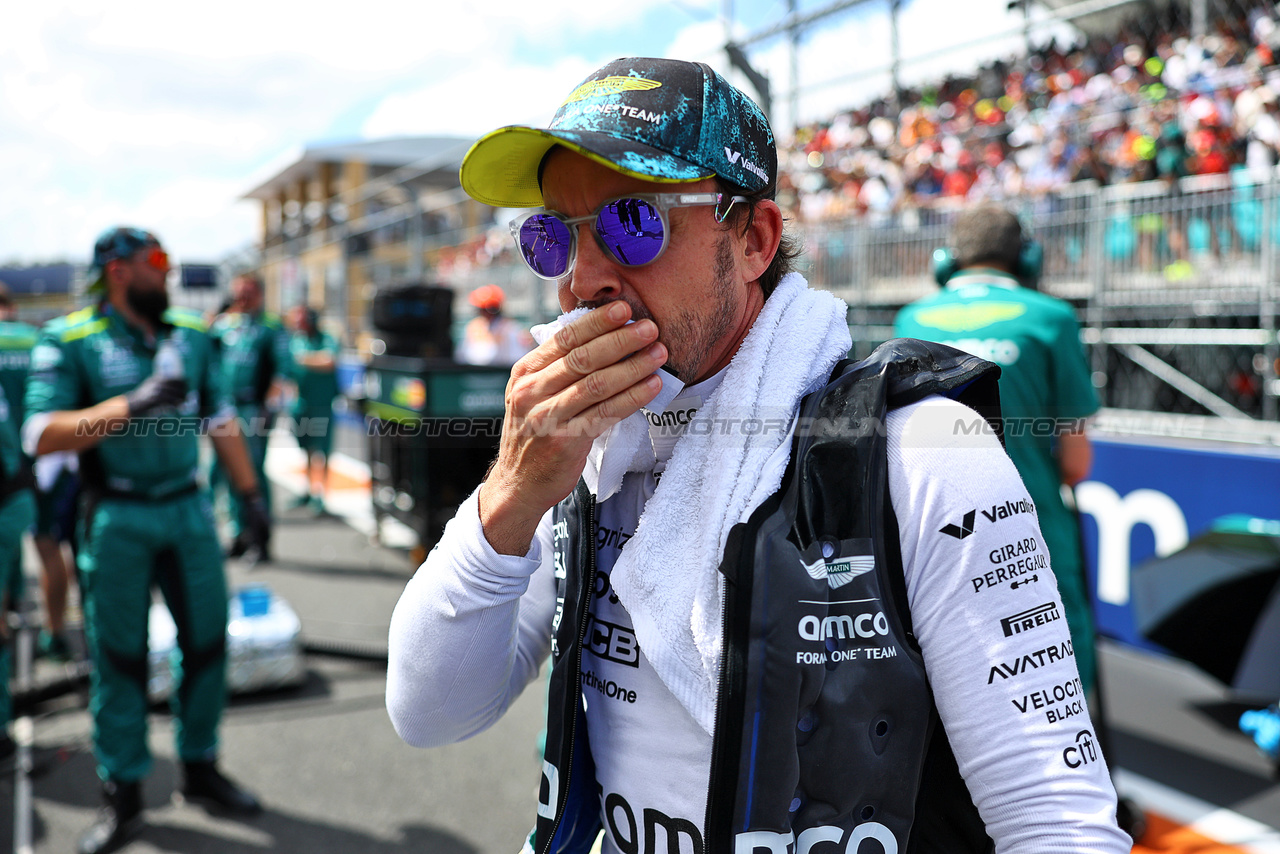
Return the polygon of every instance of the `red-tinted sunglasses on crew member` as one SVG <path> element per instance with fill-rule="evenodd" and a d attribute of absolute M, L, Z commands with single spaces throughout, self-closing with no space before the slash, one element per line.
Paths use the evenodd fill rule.
<path fill-rule="evenodd" d="M 168 270 L 170 267 L 169 257 L 165 251 L 158 246 L 152 246 L 143 250 L 143 257 L 146 263 L 156 269 L 161 270 Z"/>

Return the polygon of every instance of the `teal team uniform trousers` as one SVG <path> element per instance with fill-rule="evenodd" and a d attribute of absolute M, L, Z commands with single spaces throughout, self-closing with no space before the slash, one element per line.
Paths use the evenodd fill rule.
<path fill-rule="evenodd" d="M 271 482 L 265 471 L 265 464 L 269 435 L 274 415 L 265 408 L 254 405 L 242 405 L 237 407 L 241 429 L 250 458 L 256 474 L 258 486 L 269 515 L 272 507 Z M 235 489 L 228 484 L 229 501 L 228 506 L 233 535 L 238 537 L 245 528 L 243 517 L 243 504 Z M 225 473 L 220 476 L 225 482 Z M 221 468 L 216 461 L 215 466 Z"/>
<path fill-rule="evenodd" d="M 150 771 L 151 759 L 147 744 L 148 616 L 153 586 L 159 588 L 175 621 L 181 659 L 170 700 L 174 715 L 178 758 L 185 762 L 210 761 L 216 757 L 218 727 L 225 703 L 227 596 L 222 557 L 207 496 L 193 491 L 184 495 L 160 500 L 103 497 L 84 519 L 80 557 L 87 639 L 94 666 L 91 697 L 95 750 L 100 778 L 126 782 L 140 780 Z"/>
<path fill-rule="evenodd" d="M 0 507 L 0 598 L 13 586 L 13 574 L 21 575 L 22 538 L 35 522 L 35 497 L 29 488 L 10 496 Z M 10 686 L 13 640 L 9 638 L 0 638 L 0 733 L 12 718 L 12 706 Z"/>
<path fill-rule="evenodd" d="M 300 405 L 293 410 L 293 424 L 294 434 L 301 449 L 309 454 L 319 452 L 328 457 L 331 453 L 334 420 L 331 403 L 327 400 L 319 404 L 299 401 Z"/>

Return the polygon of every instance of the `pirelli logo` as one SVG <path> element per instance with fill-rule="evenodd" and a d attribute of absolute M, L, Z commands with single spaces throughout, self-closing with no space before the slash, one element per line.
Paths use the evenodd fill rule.
<path fill-rule="evenodd" d="M 1005 618 L 1000 621 L 1004 636 L 1010 637 L 1060 619 L 1062 615 L 1056 602 L 1048 602 Z"/>

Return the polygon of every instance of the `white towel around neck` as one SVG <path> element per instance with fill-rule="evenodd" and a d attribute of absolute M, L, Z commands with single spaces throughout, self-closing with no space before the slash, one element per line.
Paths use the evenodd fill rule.
<path fill-rule="evenodd" d="M 611 574 L 612 587 L 631 615 L 640 647 L 666 686 L 706 732 L 713 732 L 721 642 L 722 578 L 718 569 L 730 529 L 779 488 L 799 399 L 821 385 L 851 345 L 845 304 L 829 293 L 810 289 L 799 273 L 782 278 L 727 368 L 723 381 L 689 424 Z M 644 413 L 636 413 L 597 439 L 583 476 L 599 501 L 614 495 L 621 483 L 621 470 L 636 471 L 651 468 L 653 457 Z M 668 397 L 665 381 L 662 397 L 646 408 L 661 412 L 680 389 L 676 385 Z M 536 330 L 546 339 L 564 320 Z"/>

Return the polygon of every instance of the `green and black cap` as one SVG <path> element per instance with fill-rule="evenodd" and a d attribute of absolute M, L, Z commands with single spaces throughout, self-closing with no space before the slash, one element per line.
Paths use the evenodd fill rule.
<path fill-rule="evenodd" d="M 130 257 L 139 250 L 152 246 L 159 246 L 159 240 L 151 233 L 139 228 L 124 226 L 115 226 L 101 233 L 95 242 L 92 261 L 86 275 L 89 291 L 102 289 L 106 267 L 110 261 Z"/>
<path fill-rule="evenodd" d="M 778 156 L 769 122 L 758 106 L 706 64 L 659 58 L 623 58 L 599 68 L 571 92 L 546 129 L 512 125 L 491 132 L 476 142 L 463 160 L 460 176 L 463 189 L 480 202 L 501 207 L 534 207 L 543 204 L 537 173 L 544 156 L 558 144 L 622 173 L 650 181 L 678 183 L 718 176 L 753 193 L 775 186 Z"/>

